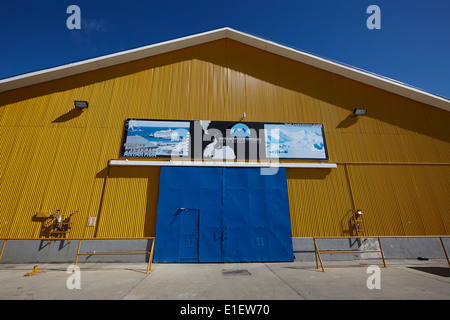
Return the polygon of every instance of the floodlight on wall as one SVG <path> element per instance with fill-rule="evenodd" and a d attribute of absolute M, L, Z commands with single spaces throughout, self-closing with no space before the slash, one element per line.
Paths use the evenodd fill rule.
<path fill-rule="evenodd" d="M 80 109 L 84 109 L 88 108 L 88 102 L 86 101 L 74 101 L 75 108 Z"/>
<path fill-rule="evenodd" d="M 355 108 L 353 112 L 353 115 L 356 116 L 365 116 L 367 111 L 367 109 L 359 108 Z"/>

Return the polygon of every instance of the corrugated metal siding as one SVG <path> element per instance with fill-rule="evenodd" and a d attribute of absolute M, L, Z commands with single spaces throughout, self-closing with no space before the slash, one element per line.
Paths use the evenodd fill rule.
<path fill-rule="evenodd" d="M 293 236 L 341 235 L 350 234 L 348 210 L 353 206 L 343 163 L 347 163 L 356 205 L 366 212 L 371 233 L 389 235 L 449 233 L 449 207 L 450 117 L 448 112 L 421 104 L 230 40 L 220 40 L 198 46 L 0 94 L 0 138 L 1 142 L 0 173 L 0 237 L 40 237 L 42 222 L 34 219 L 35 212 L 61 209 L 68 214 L 79 208 L 73 236 L 93 236 L 94 228 L 85 228 L 87 218 L 98 216 L 107 168 L 107 160 L 119 157 L 125 118 L 237 120 L 246 112 L 248 121 L 297 122 L 323 122 L 331 162 L 338 162 L 338 168 L 329 171 L 300 169 L 288 170 L 288 183 Z M 152 169 L 113 168 L 110 173 L 98 236 L 153 236 L 155 228 L 159 171 Z M 73 109 L 73 100 L 89 100 L 89 109 L 82 111 Z M 356 118 L 350 114 L 355 107 L 368 108 L 368 116 Z M 443 163 L 443 165 L 376 165 L 375 162 L 392 163 Z M 367 165 L 351 165 L 363 162 Z"/>
<path fill-rule="evenodd" d="M 337 236 L 345 234 L 352 235 L 352 231 L 349 226 L 349 219 L 348 212 L 352 207 L 351 194 L 346 180 L 344 166 L 339 166 L 335 169 L 289 169 L 287 172 L 287 178 L 289 198 L 289 203 L 291 214 L 292 232 L 294 237 L 303 236 Z"/>
<path fill-rule="evenodd" d="M 349 165 L 349 171 L 353 188 L 356 207 L 363 210 L 369 233 L 373 235 L 421 235 L 448 234 L 450 230 L 450 199 L 449 195 L 450 185 L 449 167 L 439 166 L 413 165 Z"/>
<path fill-rule="evenodd" d="M 104 206 L 101 217 L 101 223 L 98 235 L 100 237 L 142 237 L 150 234 L 154 235 L 156 228 L 156 218 L 159 184 L 159 180 L 160 168 L 154 167 L 111 167 L 108 182 Z"/>

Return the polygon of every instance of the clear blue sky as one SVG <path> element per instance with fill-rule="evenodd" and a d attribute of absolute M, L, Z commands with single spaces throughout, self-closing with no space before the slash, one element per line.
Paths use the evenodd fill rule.
<path fill-rule="evenodd" d="M 134 0 L 121 1 L 113 0 L 106 1 L 98 0 L 45 1 L 1 0 L 0 5 L 0 79 L 146 45 L 215 29 L 226 26 L 400 81 L 432 93 L 450 98 L 450 0 L 322 0 L 212 0 L 156 1 Z M 67 7 L 72 4 L 80 6 L 82 30 L 70 30 L 66 27 Z M 368 15 L 365 10 L 371 5 L 378 5 L 381 10 L 381 30 L 370 30 L 365 26 Z"/>

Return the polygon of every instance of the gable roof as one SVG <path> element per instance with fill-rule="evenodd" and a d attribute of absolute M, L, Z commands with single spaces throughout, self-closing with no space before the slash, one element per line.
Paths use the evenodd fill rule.
<path fill-rule="evenodd" d="M 439 96 L 400 82 L 353 67 L 327 59 L 267 40 L 226 27 L 210 31 L 150 45 L 90 59 L 12 77 L 0 81 L 0 92 L 6 91 L 27 86 L 61 78 L 136 60 L 217 40 L 228 38 L 262 50 L 276 54 L 311 66 L 316 67 L 365 84 L 390 92 L 439 108 L 450 111 L 450 99 Z"/>

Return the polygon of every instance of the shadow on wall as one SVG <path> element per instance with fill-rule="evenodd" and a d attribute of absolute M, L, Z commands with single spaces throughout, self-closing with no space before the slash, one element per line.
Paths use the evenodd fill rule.
<path fill-rule="evenodd" d="M 341 220 L 341 224 L 343 235 L 344 236 L 356 236 L 356 230 L 353 217 L 353 212 L 350 208 L 342 218 Z"/>
<path fill-rule="evenodd" d="M 358 121 L 358 119 L 357 117 L 352 114 L 354 113 L 350 114 L 345 118 L 345 119 L 340 122 L 336 128 L 348 128 L 353 125 Z"/>
<path fill-rule="evenodd" d="M 117 166 L 110 166 L 110 170 L 106 167 L 97 173 L 96 178 L 105 179 L 108 175 L 108 185 L 114 179 L 118 179 L 116 182 L 119 187 L 114 190 L 107 188 L 104 192 L 104 202 L 113 201 L 116 203 L 122 203 L 121 207 L 131 208 L 128 216 L 123 215 L 124 223 L 131 220 L 130 215 L 134 214 L 132 209 L 135 201 L 146 201 L 145 212 L 145 221 L 142 227 L 143 233 L 142 237 L 151 237 L 155 235 L 156 227 L 156 218 L 158 198 L 160 169 L 159 167 L 139 167 Z M 136 182 L 138 178 L 143 179 L 147 179 L 147 191 L 145 199 L 138 199 L 135 195 L 130 195 L 128 191 L 129 183 L 124 179 L 131 179 L 131 183 Z M 108 221 L 108 212 L 105 210 L 107 206 L 104 203 L 100 223 L 98 236 L 101 237 L 103 228 Z M 114 227 L 116 234 L 121 231 Z M 100 206 L 99 213 L 100 215 Z"/>
<path fill-rule="evenodd" d="M 32 220 L 33 222 L 37 222 L 41 223 L 40 234 L 39 232 L 39 237 L 49 237 L 50 235 L 51 228 L 53 223 L 53 219 L 45 218 L 38 218 L 34 216 L 33 215 Z"/>
<path fill-rule="evenodd" d="M 331 172 L 332 168 L 319 168 L 315 169 L 307 168 L 291 168 L 285 172 L 287 172 L 287 179 L 318 179 L 322 180 L 326 178 Z"/>
<path fill-rule="evenodd" d="M 66 122 L 75 118 L 81 115 L 82 114 L 84 109 L 78 109 L 74 107 L 74 109 L 72 109 L 66 113 L 53 120 L 52 123 L 61 123 Z"/>

